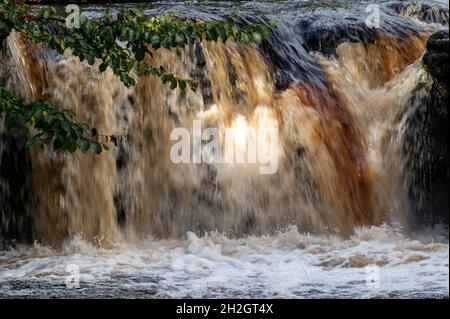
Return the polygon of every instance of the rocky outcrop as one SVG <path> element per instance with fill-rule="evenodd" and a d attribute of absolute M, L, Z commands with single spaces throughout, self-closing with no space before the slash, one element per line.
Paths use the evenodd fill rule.
<path fill-rule="evenodd" d="M 358 43 L 362 43 L 366 44 L 374 42 L 376 37 L 376 30 L 365 25 L 364 20 L 356 17 L 351 17 L 342 19 L 325 23 L 321 20 L 317 20 L 311 23 L 305 30 L 304 36 L 305 38 L 305 44 L 310 51 L 317 51 L 327 56 L 336 54 L 334 53 L 339 44 L 346 42 Z"/>
<path fill-rule="evenodd" d="M 443 84 L 447 84 L 447 89 L 448 91 L 449 77 L 448 79 L 449 69 L 449 32 L 447 28 L 446 30 L 442 30 L 435 33 L 430 37 L 426 45 L 427 51 L 424 55 L 422 60 L 424 66 L 428 73 L 432 76 L 434 80 Z"/>
<path fill-rule="evenodd" d="M 0 249 L 13 244 L 12 240 L 19 243 L 32 243 L 32 221 L 30 208 L 26 205 L 30 191 L 29 182 L 31 167 L 31 162 L 25 146 L 26 136 L 20 136 L 13 137 L 5 131 L 0 122 Z"/>
<path fill-rule="evenodd" d="M 413 95 L 412 102 L 416 99 L 415 103 L 420 103 L 420 107 L 416 109 L 407 124 L 405 150 L 410 157 L 408 163 L 412 173 L 412 177 L 410 189 L 410 196 L 416 223 L 423 225 L 439 223 L 448 223 L 449 219 L 449 163 L 448 140 L 448 120 L 449 82 L 445 75 L 448 74 L 449 48 L 449 39 L 448 30 L 443 30 L 432 35 L 427 43 L 427 50 L 423 57 L 423 64 L 425 69 L 430 75 L 433 83 L 426 85 L 427 93 L 424 97 L 420 93 Z"/>

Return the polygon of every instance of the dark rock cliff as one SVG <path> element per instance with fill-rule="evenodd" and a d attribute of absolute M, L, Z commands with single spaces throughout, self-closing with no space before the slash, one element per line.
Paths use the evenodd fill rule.
<path fill-rule="evenodd" d="M 420 101 L 421 105 L 415 112 L 408 123 L 405 149 L 410 155 L 409 166 L 413 173 L 410 189 L 410 196 L 412 204 L 412 208 L 415 213 L 415 223 L 425 225 L 440 223 L 449 223 L 449 164 L 448 141 L 448 119 L 449 85 L 448 75 L 449 61 L 449 39 L 448 30 L 442 30 L 432 35 L 427 42 L 427 50 L 422 59 L 423 66 L 432 78 L 432 82 L 428 94 Z"/>

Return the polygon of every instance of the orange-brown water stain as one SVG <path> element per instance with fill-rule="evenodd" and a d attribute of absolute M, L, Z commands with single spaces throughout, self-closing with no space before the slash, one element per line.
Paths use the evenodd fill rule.
<path fill-rule="evenodd" d="M 356 115 L 351 113 L 352 107 L 349 101 L 331 83 L 319 84 L 302 83 L 294 85 L 292 89 L 300 99 L 299 107 L 310 107 L 316 111 L 320 119 L 320 125 L 316 128 L 315 139 L 316 144 L 324 144 L 332 158 L 336 172 L 336 184 L 329 185 L 330 179 L 317 178 L 320 184 L 319 190 L 341 217 L 341 233 L 347 235 L 351 233 L 355 225 L 376 225 L 387 221 L 388 211 L 388 205 L 382 203 L 375 190 L 381 184 L 380 177 L 368 162 L 367 157 L 368 152 L 366 139 Z M 351 74 L 353 79 L 367 81 L 370 87 L 379 87 L 401 72 L 404 68 L 418 59 L 424 51 L 426 41 L 430 33 L 426 32 L 419 35 L 409 33 L 404 37 L 399 37 L 380 31 L 374 43 L 366 45 L 359 43 L 343 43 L 337 49 L 338 60 L 344 65 Z"/>
<path fill-rule="evenodd" d="M 370 174 L 365 157 L 366 151 L 365 138 L 350 112 L 347 108 L 343 97 L 329 86 L 318 84 L 298 84 L 293 89 L 301 100 L 302 107 L 312 107 L 319 115 L 321 125 L 317 129 L 317 136 L 326 147 L 333 161 L 336 172 L 337 184 L 329 185 L 327 180 L 322 180 L 319 188 L 329 200 L 332 207 L 338 210 L 342 216 L 340 220 L 343 224 L 342 234 L 347 235 L 351 233 L 354 226 L 372 224 L 377 222 L 372 204 Z"/>
<path fill-rule="evenodd" d="M 28 85 L 34 88 L 31 96 L 26 96 L 30 100 L 48 99 L 49 95 L 45 93 L 45 88 L 48 87 L 47 74 L 47 70 L 44 62 L 39 57 L 37 53 L 42 49 L 42 45 L 28 42 L 26 38 L 20 35 L 14 35 L 14 39 L 10 40 L 15 41 L 19 47 L 21 54 L 22 61 L 22 66 L 25 70 L 29 81 Z"/>
<path fill-rule="evenodd" d="M 407 66 L 417 60 L 424 53 L 426 42 L 431 33 L 427 31 L 420 34 L 414 34 L 409 32 L 404 36 L 400 37 L 383 31 L 378 31 L 374 43 L 367 44 L 346 42 L 341 44 L 337 47 L 336 52 L 340 64 L 346 67 L 353 78 L 357 80 L 365 81 L 372 88 L 381 86 L 398 74 Z"/>

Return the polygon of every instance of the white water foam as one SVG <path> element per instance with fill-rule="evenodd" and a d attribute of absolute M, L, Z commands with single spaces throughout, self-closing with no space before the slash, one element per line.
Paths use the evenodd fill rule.
<path fill-rule="evenodd" d="M 77 237 L 59 251 L 38 245 L 0 252 L 0 293 L 3 297 L 20 296 L 46 297 L 51 296 L 106 297 L 154 297 L 158 298 L 201 297 L 319 298 L 323 297 L 344 298 L 421 297 L 449 297 L 449 248 L 447 239 L 435 241 L 429 235 L 419 239 L 408 239 L 397 229 L 387 226 L 358 229 L 352 238 L 345 240 L 335 237 L 315 236 L 300 234 L 294 226 L 277 235 L 231 239 L 214 232 L 199 238 L 194 233 L 188 232 L 185 240 L 147 240 L 134 244 L 119 244 L 107 249 L 97 247 Z M 65 287 L 66 267 L 72 263 L 80 267 L 80 289 L 69 289 Z M 379 265 L 379 279 L 376 285 L 370 282 L 373 265 Z"/>

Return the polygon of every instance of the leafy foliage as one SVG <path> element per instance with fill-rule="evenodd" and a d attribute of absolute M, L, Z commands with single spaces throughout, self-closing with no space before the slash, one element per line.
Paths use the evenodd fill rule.
<path fill-rule="evenodd" d="M 154 51 L 162 47 L 168 49 L 177 47 L 182 48 L 197 41 L 236 41 L 244 44 L 253 43 L 259 44 L 270 35 L 270 31 L 267 27 L 260 25 L 250 25 L 238 27 L 235 18 L 231 16 L 222 21 L 215 21 L 211 22 L 188 19 L 169 13 L 154 17 L 145 16 L 142 10 L 136 9 L 123 10 L 116 15 L 112 15 L 110 11 L 106 10 L 102 18 L 93 20 L 80 15 L 79 28 L 67 28 L 65 18 L 58 16 L 54 8 L 50 7 L 42 9 L 38 12 L 31 12 L 27 6 L 20 2 L 8 0 L 4 0 L 0 5 L 0 39 L 7 37 L 12 30 L 18 31 L 27 37 L 29 41 L 46 43 L 49 47 L 61 54 L 68 49 L 82 61 L 86 60 L 92 66 L 98 58 L 100 62 L 98 71 L 102 72 L 109 68 L 114 72 L 127 87 L 134 85 L 136 77 L 152 75 L 158 77 L 172 89 L 178 88 L 183 90 L 188 87 L 196 91 L 196 84 L 193 80 L 180 78 L 168 72 L 161 66 L 156 66 L 150 62 Z M 63 122 L 51 123 L 45 129 L 45 138 L 39 137 L 33 144 L 39 144 L 49 141 L 49 133 L 55 133 L 55 141 L 60 149 L 72 151 L 77 145 L 82 150 L 86 150 L 87 143 L 82 135 L 73 135 L 75 130 L 65 135 L 65 139 L 56 142 L 60 136 L 58 128 L 52 126 Z M 37 107 L 37 105 L 21 103 L 17 105 L 23 107 Z M 37 104 L 42 108 L 52 106 L 42 101 Z M 16 113 L 15 117 L 26 113 L 25 111 Z M 1 112 L 9 112 L 3 106 Z M 65 118 L 65 114 L 62 110 L 61 118 Z M 58 112 L 57 108 L 53 107 L 53 112 Z M 66 120 L 73 120 L 70 116 Z M 28 122 L 25 118 L 21 122 Z M 96 146 L 95 150 L 102 150 Z"/>
<path fill-rule="evenodd" d="M 73 152 L 79 148 L 83 152 L 87 152 L 91 147 L 97 155 L 104 149 L 108 149 L 107 145 L 102 145 L 92 138 L 91 128 L 85 123 L 77 123 L 74 119 L 74 113 L 70 110 L 65 109 L 61 110 L 48 101 L 43 100 L 39 100 L 28 103 L 19 96 L 0 87 L 0 114 L 6 113 L 6 124 L 12 134 L 16 134 L 20 131 L 32 130 L 33 134 L 32 138 L 27 141 L 27 146 L 35 145 L 41 147 L 46 144 L 53 143 L 54 150 L 59 150 Z"/>

